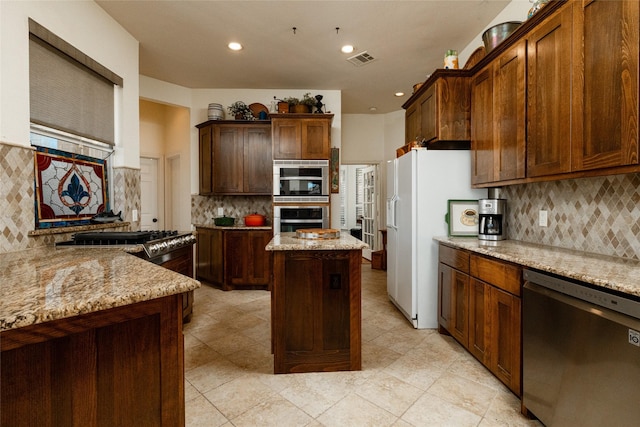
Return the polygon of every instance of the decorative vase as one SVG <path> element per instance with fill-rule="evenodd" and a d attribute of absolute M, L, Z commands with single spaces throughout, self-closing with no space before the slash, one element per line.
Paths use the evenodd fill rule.
<path fill-rule="evenodd" d="M 278 102 L 277 105 L 277 112 L 282 114 L 283 113 L 289 113 L 289 104 L 286 102 Z"/>

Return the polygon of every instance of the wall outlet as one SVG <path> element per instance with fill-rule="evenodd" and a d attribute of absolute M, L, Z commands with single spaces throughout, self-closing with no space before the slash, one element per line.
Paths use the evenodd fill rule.
<path fill-rule="evenodd" d="M 133 222 L 137 222 L 138 220 L 138 211 L 137 209 L 133 209 L 132 212 L 132 220 Z"/>
<path fill-rule="evenodd" d="M 222 207 L 218 207 L 220 208 L 217 208 L 217 216 L 223 216 L 224 214 L 224 209 Z"/>
<path fill-rule="evenodd" d="M 547 227 L 548 225 L 548 214 L 546 210 L 540 210 L 539 213 L 539 220 L 538 222 L 540 227 Z"/>

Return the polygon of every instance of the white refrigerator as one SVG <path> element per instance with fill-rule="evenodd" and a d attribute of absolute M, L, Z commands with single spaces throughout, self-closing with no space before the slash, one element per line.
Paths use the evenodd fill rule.
<path fill-rule="evenodd" d="M 471 189 L 470 168 L 470 152 L 466 150 L 437 150 L 416 149 L 387 163 L 387 191 L 386 210 L 387 232 L 387 290 L 390 299 L 415 327 L 420 329 L 437 327 L 438 273 L 438 245 L 432 238 L 436 236 L 446 236 L 449 230 L 445 220 L 449 199 L 475 200 L 487 197 L 487 190 Z"/>

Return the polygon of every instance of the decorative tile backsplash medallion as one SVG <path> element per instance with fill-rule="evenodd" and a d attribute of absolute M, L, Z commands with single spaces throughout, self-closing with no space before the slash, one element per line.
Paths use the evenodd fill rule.
<path fill-rule="evenodd" d="M 139 169 L 128 168 L 124 167 L 118 168 L 114 167 L 112 184 L 113 188 L 113 194 L 112 209 L 114 213 L 122 212 L 123 221 L 131 223 L 131 231 L 140 231 L 140 222 L 132 222 L 132 211 L 135 209 L 141 212 L 141 177 Z"/>
<path fill-rule="evenodd" d="M 209 196 L 191 195 L 191 224 L 213 224 L 213 219 L 221 215 L 217 214 L 218 208 L 223 208 L 224 215 L 236 218 L 236 225 L 243 225 L 243 220 L 244 216 L 254 213 L 258 213 L 267 217 L 267 225 L 272 225 L 272 200 L 271 196 L 253 196 L 249 197 L 235 196 Z"/>
<path fill-rule="evenodd" d="M 0 144 L 0 252 L 14 251 L 28 248 L 30 241 L 28 237 L 28 232 L 34 229 L 34 172 L 33 163 L 34 149 L 1 143 Z"/>
<path fill-rule="evenodd" d="M 107 193 L 107 165 L 105 160 L 66 152 L 59 150 L 38 147 L 35 153 L 36 185 L 36 228 L 43 228 L 89 224 L 92 217 L 99 213 L 109 211 L 109 203 Z"/>
<path fill-rule="evenodd" d="M 508 206 L 508 238 L 584 251 L 633 259 L 640 260 L 640 173 L 623 175 L 544 182 L 503 187 L 501 197 L 506 198 Z M 548 210 L 548 227 L 539 227 L 538 222 L 539 210 Z"/>

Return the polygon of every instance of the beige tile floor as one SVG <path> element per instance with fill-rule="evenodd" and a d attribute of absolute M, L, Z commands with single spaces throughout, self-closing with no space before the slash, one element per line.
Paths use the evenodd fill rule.
<path fill-rule="evenodd" d="M 194 317 L 185 327 L 186 427 L 248 426 L 541 426 L 539 422 L 528 420 L 520 415 L 518 399 L 455 341 L 432 330 L 415 330 L 389 301 L 386 292 L 386 273 L 364 264 L 362 270 L 362 371 L 350 372 L 273 375 L 273 358 L 270 352 L 270 294 L 265 291 L 236 291 L 226 292 L 204 285 L 195 292 Z"/>

